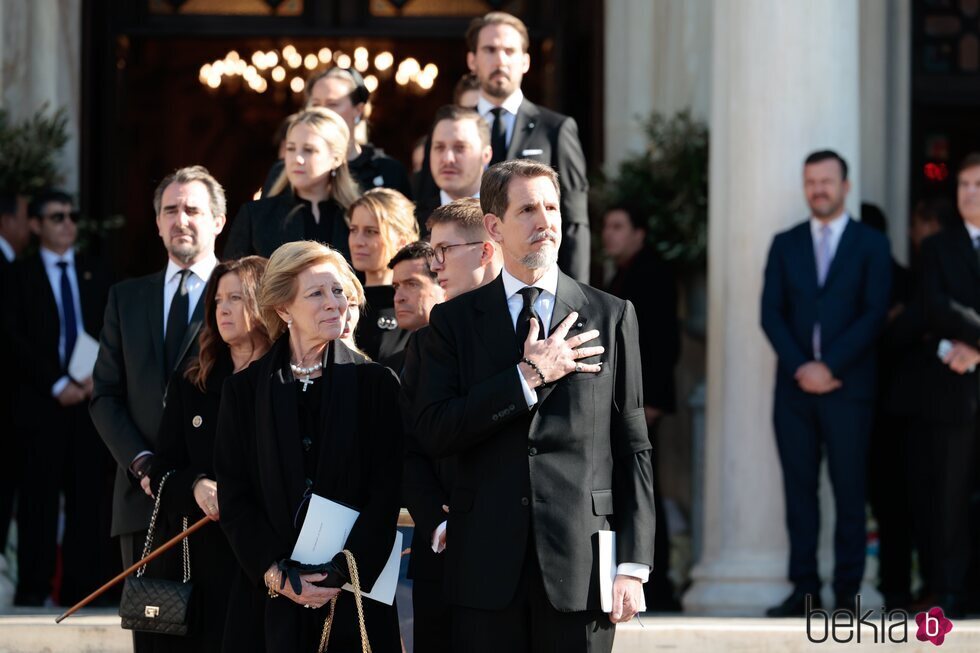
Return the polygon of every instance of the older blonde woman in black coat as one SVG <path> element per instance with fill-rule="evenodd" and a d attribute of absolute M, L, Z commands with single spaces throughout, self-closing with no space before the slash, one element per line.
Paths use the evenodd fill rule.
<path fill-rule="evenodd" d="M 285 244 L 271 256 L 260 298 L 264 318 L 275 341 L 269 353 L 241 374 L 228 379 L 223 392 L 215 454 L 221 524 L 244 571 L 255 585 L 269 588 L 265 611 L 266 650 L 270 651 L 316 651 L 330 599 L 342 591 L 314 584 L 337 584 L 351 577 L 344 555 L 334 556 L 332 574 L 302 574 L 300 591 L 296 592 L 279 570 L 278 561 L 290 558 L 312 493 L 351 507 L 360 514 L 345 543 L 356 559 L 362 589 L 370 591 L 386 563 L 393 546 L 400 501 L 402 430 L 397 405 L 398 381 L 390 371 L 352 351 L 339 340 L 347 319 L 348 296 L 356 295 L 357 278 L 340 253 L 316 243 L 300 242 Z M 401 652 L 396 608 L 365 598 L 365 617 L 372 648 L 376 653 Z M 361 643 L 353 597 L 347 591 L 339 596 L 329 650 L 360 651 Z"/>

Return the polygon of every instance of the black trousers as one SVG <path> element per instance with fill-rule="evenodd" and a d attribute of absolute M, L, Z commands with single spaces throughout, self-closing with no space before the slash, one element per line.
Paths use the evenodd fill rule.
<path fill-rule="evenodd" d="M 443 580 L 421 579 L 413 579 L 412 592 L 414 649 L 420 653 L 449 653 L 452 629 L 452 611 L 445 597 Z"/>
<path fill-rule="evenodd" d="M 879 588 L 886 598 L 908 596 L 911 590 L 912 553 L 914 547 L 912 514 L 909 510 L 913 500 L 908 457 L 908 436 L 906 432 L 909 427 L 908 418 L 889 415 L 880 410 L 875 417 L 869 454 L 868 496 L 872 511 L 878 524 L 879 540 Z M 912 449 L 919 454 L 920 449 Z"/>
<path fill-rule="evenodd" d="M 872 403 L 843 398 L 834 393 L 820 396 L 807 394 L 797 390 L 776 390 L 774 410 L 774 422 L 777 444 L 783 475 L 787 525 L 790 543 L 789 579 L 798 590 L 817 594 L 821 585 L 817 562 L 817 546 L 820 520 L 818 495 L 820 462 L 825 450 L 833 490 L 836 515 L 834 542 L 835 563 L 833 584 L 835 593 L 843 595 L 854 594 L 859 590 L 865 568 L 866 550 L 866 530 L 865 515 L 867 460 L 872 413 Z"/>
<path fill-rule="evenodd" d="M 930 513 L 932 520 L 932 550 L 938 553 L 934 560 L 936 590 L 940 593 L 962 594 L 966 588 L 965 583 L 972 553 L 972 535 L 970 527 L 970 498 L 973 488 L 977 450 L 977 424 L 971 423 L 960 425 L 933 424 L 929 430 L 929 439 L 934 460 L 935 471 L 933 478 L 935 484 Z"/>
<path fill-rule="evenodd" d="M 19 567 L 17 597 L 24 604 L 37 604 L 52 592 L 52 580 L 56 570 L 58 521 L 61 495 L 65 496 L 65 528 L 62 543 L 62 585 L 59 603 L 69 606 L 105 582 L 120 565 L 109 535 L 111 513 L 110 458 L 92 423 L 85 403 L 66 408 L 58 407 L 52 400 L 50 408 L 36 415 L 38 429 L 24 431 L 21 448 L 22 472 L 17 510 Z M 44 470 L 41 483 L 36 478 L 38 470 Z"/>
<path fill-rule="evenodd" d="M 516 593 L 510 604 L 501 610 L 483 610 L 453 605 L 452 636 L 452 651 L 458 653 L 611 653 L 615 630 L 607 614 L 600 611 L 560 612 L 553 607 L 546 594 L 540 569 L 534 550 L 533 542 L 529 541 L 523 569 Z M 423 653 L 423 649 L 417 647 L 418 653 Z"/>

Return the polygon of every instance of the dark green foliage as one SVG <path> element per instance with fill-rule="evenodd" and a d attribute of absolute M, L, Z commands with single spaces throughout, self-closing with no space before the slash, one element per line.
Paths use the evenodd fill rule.
<path fill-rule="evenodd" d="M 44 188 L 58 187 L 61 179 L 56 160 L 61 148 L 68 142 L 67 113 L 66 108 L 59 108 L 52 116 L 47 116 L 47 104 L 29 118 L 18 123 L 12 122 L 8 110 L 0 108 L 0 191 L 30 196 Z"/>

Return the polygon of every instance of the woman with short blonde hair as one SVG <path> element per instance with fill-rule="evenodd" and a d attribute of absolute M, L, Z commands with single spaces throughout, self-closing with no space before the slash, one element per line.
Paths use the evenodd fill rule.
<path fill-rule="evenodd" d="M 331 598 L 338 597 L 330 638 L 331 650 L 361 650 L 360 629 L 352 595 L 339 589 L 355 577 L 343 553 L 317 562 L 317 572 L 289 560 L 313 494 L 349 507 L 360 513 L 344 545 L 353 555 L 361 588 L 370 592 L 392 551 L 400 505 L 402 426 L 397 406 L 398 380 L 391 372 L 348 348 L 340 339 L 348 317 L 349 297 L 356 297 L 360 286 L 350 266 L 338 252 L 312 241 L 282 244 L 271 256 L 259 298 L 263 319 L 276 340 L 267 354 L 224 386 L 215 453 L 222 527 L 242 568 L 253 583 L 264 583 L 269 594 L 265 609 L 265 649 L 271 651 L 316 651 Z M 401 652 L 396 605 L 364 601 L 364 616 L 372 649 L 379 653 Z"/>
<path fill-rule="evenodd" d="M 349 259 L 346 236 L 348 228 L 346 210 L 360 197 L 360 190 L 347 165 L 346 153 L 350 136 L 346 123 L 338 114 L 326 108 L 310 108 L 296 114 L 286 133 L 284 170 L 267 197 L 245 203 L 232 224 L 223 258 L 235 258 L 249 254 L 268 256 L 282 244 L 300 240 L 312 240 L 334 247 Z"/>
<path fill-rule="evenodd" d="M 383 363 L 394 359 L 405 346 L 409 334 L 397 327 L 394 308 L 394 289 L 391 284 L 393 271 L 388 267 L 388 262 L 402 247 L 418 239 L 419 232 L 413 203 L 397 191 L 384 188 L 376 188 L 367 192 L 348 209 L 350 224 L 349 245 L 353 267 L 364 275 L 367 303 L 355 337 L 358 346 L 371 358 Z"/>

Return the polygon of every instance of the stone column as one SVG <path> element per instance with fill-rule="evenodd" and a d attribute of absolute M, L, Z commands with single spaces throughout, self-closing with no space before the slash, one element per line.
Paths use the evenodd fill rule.
<path fill-rule="evenodd" d="M 63 149 L 59 167 L 64 177 L 62 188 L 70 192 L 78 192 L 79 167 L 81 91 L 81 0 L 4 0 L 0 5 L 0 41 L 3 45 L 0 63 L 0 104 L 9 110 L 15 122 L 33 114 L 47 101 L 50 113 L 62 106 L 67 107 L 69 140 Z"/>
<path fill-rule="evenodd" d="M 714 4 L 710 171 L 707 440 L 705 449 L 704 539 L 700 560 L 692 571 L 693 586 L 683 598 L 686 611 L 716 614 L 758 614 L 785 596 L 788 554 L 781 475 L 772 426 L 772 397 L 775 357 L 758 323 L 763 270 L 772 235 L 805 218 L 807 211 L 802 190 L 802 159 L 813 149 L 834 148 L 850 162 L 853 171 L 852 212 L 859 202 L 859 47 L 858 0 L 802 0 L 774 3 L 768 0 L 743 0 Z"/>

